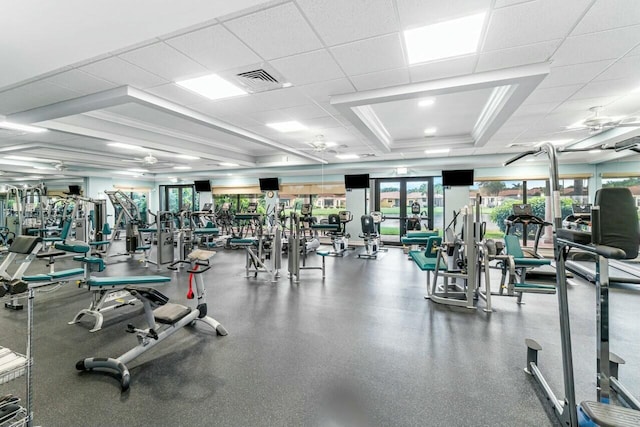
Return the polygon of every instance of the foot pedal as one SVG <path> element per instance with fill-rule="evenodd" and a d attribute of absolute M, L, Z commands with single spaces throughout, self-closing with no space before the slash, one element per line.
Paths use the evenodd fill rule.
<path fill-rule="evenodd" d="M 623 407 L 591 401 L 583 401 L 580 405 L 580 407 L 589 418 L 600 426 L 605 427 L 611 426 L 614 427 L 628 427 L 640 425 L 640 411 Z"/>
<path fill-rule="evenodd" d="M 28 288 L 28 286 L 27 282 L 20 280 L 16 280 L 14 281 L 13 281 L 7 285 L 8 291 L 9 293 L 14 295 L 26 292 Z"/>

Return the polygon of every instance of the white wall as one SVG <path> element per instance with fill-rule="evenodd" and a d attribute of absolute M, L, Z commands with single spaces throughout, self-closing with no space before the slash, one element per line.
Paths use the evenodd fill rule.
<path fill-rule="evenodd" d="M 353 216 L 353 221 L 347 224 L 347 231 L 351 236 L 350 241 L 362 242 L 364 240 L 358 237 L 362 230 L 361 227 L 361 216 L 366 214 L 365 193 L 368 189 L 353 189 L 346 192 L 346 210 L 350 210 Z"/>

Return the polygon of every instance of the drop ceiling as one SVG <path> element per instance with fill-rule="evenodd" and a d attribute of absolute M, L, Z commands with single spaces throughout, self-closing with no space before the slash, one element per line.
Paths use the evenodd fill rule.
<path fill-rule="evenodd" d="M 437 165 L 470 165 L 474 164 L 499 165 L 507 154 L 523 149 L 517 144 L 533 144 L 546 140 L 562 140 L 569 144 L 594 136 L 589 130 L 566 127 L 592 116 L 588 108 L 599 105 L 607 116 L 640 117 L 640 76 L 640 3 L 634 0 L 532 0 L 473 0 L 450 2 L 431 0 L 357 0 L 233 1 L 139 2 L 113 7 L 113 1 L 94 1 L 97 14 L 83 14 L 84 4 L 49 6 L 49 12 L 67 23 L 49 32 L 50 16 L 32 11 L 38 1 L 13 1 L 14 16 L 0 18 L 3 58 L 10 58 L 0 80 L 0 115 L 12 121 L 49 127 L 44 135 L 0 130 L 0 160 L 9 155 L 36 157 L 43 161 L 0 165 L 0 170 L 17 177 L 34 176 L 113 176 L 114 171 L 145 169 L 139 179 L 165 179 L 170 176 L 223 176 L 231 162 L 246 173 L 297 170 L 328 163 L 329 170 L 348 170 L 357 164 L 336 158 L 335 154 L 359 154 L 358 169 L 369 163 L 371 171 L 405 159 L 432 169 Z M 481 12 L 488 13 L 477 53 L 409 66 L 402 31 Z M 239 73 L 263 69 L 280 82 L 245 96 L 212 101 L 178 86 L 174 82 L 215 72 L 231 80 Z M 637 127 L 625 127 L 599 133 L 597 141 L 632 137 L 640 133 Z M 266 124 L 296 120 L 306 127 L 301 131 L 281 134 Z M 575 162 L 600 162 L 637 154 L 630 152 L 566 159 Z M 319 139 L 335 143 L 335 148 L 320 153 L 311 144 Z M 426 155 L 425 148 L 451 147 L 449 154 Z M 435 99 L 434 106 L 420 108 L 416 101 L 428 95 Z M 142 148 L 135 151 L 110 147 L 114 141 Z M 18 16 L 29 17 L 30 31 L 16 24 Z M 423 135 L 426 127 L 437 127 L 436 135 Z M 139 162 L 149 155 L 158 161 L 150 165 Z M 190 160 L 177 155 L 200 157 Z"/>

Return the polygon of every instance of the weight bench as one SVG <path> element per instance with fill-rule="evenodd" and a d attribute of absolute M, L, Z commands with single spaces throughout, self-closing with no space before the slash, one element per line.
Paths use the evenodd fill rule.
<path fill-rule="evenodd" d="M 427 272 L 427 286 L 429 286 L 430 280 L 430 273 L 436 270 L 436 264 L 438 259 L 437 252 L 442 243 L 442 238 L 440 237 L 432 236 L 427 239 L 425 243 L 426 246 L 424 250 L 409 251 L 409 256 L 420 269 Z M 447 267 L 443 260 L 441 258 L 438 270 L 446 271 Z"/>
<path fill-rule="evenodd" d="M 406 235 L 401 237 L 401 243 L 405 246 L 409 246 L 411 251 L 419 251 L 421 247 L 425 247 L 428 243 L 430 238 L 438 236 L 439 232 L 435 231 L 408 231 Z M 408 259 L 412 259 L 411 257 Z"/>
<path fill-rule="evenodd" d="M 92 300 L 89 308 L 80 310 L 69 324 L 77 324 L 84 315 L 88 315 L 95 318 L 95 325 L 89 332 L 95 332 L 101 329 L 104 321 L 103 313 L 109 311 L 126 306 L 132 306 L 137 298 L 131 298 L 131 293 L 127 287 L 152 284 L 159 284 L 170 282 L 172 278 L 165 276 L 150 275 L 148 276 L 121 276 L 91 277 L 84 283 L 92 294 Z M 98 260 L 102 261 L 99 257 Z"/>

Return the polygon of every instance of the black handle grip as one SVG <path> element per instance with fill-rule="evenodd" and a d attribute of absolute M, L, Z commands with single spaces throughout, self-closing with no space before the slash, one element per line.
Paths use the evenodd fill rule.
<path fill-rule="evenodd" d="M 192 269 L 187 270 L 188 273 L 196 274 L 200 274 L 205 272 L 209 270 L 212 266 L 208 265 L 209 266 L 204 266 L 204 268 Z"/>
<path fill-rule="evenodd" d="M 177 270 L 177 265 L 183 263 L 190 264 L 190 261 L 184 260 L 179 260 L 170 264 L 167 268 L 171 270 Z"/>

